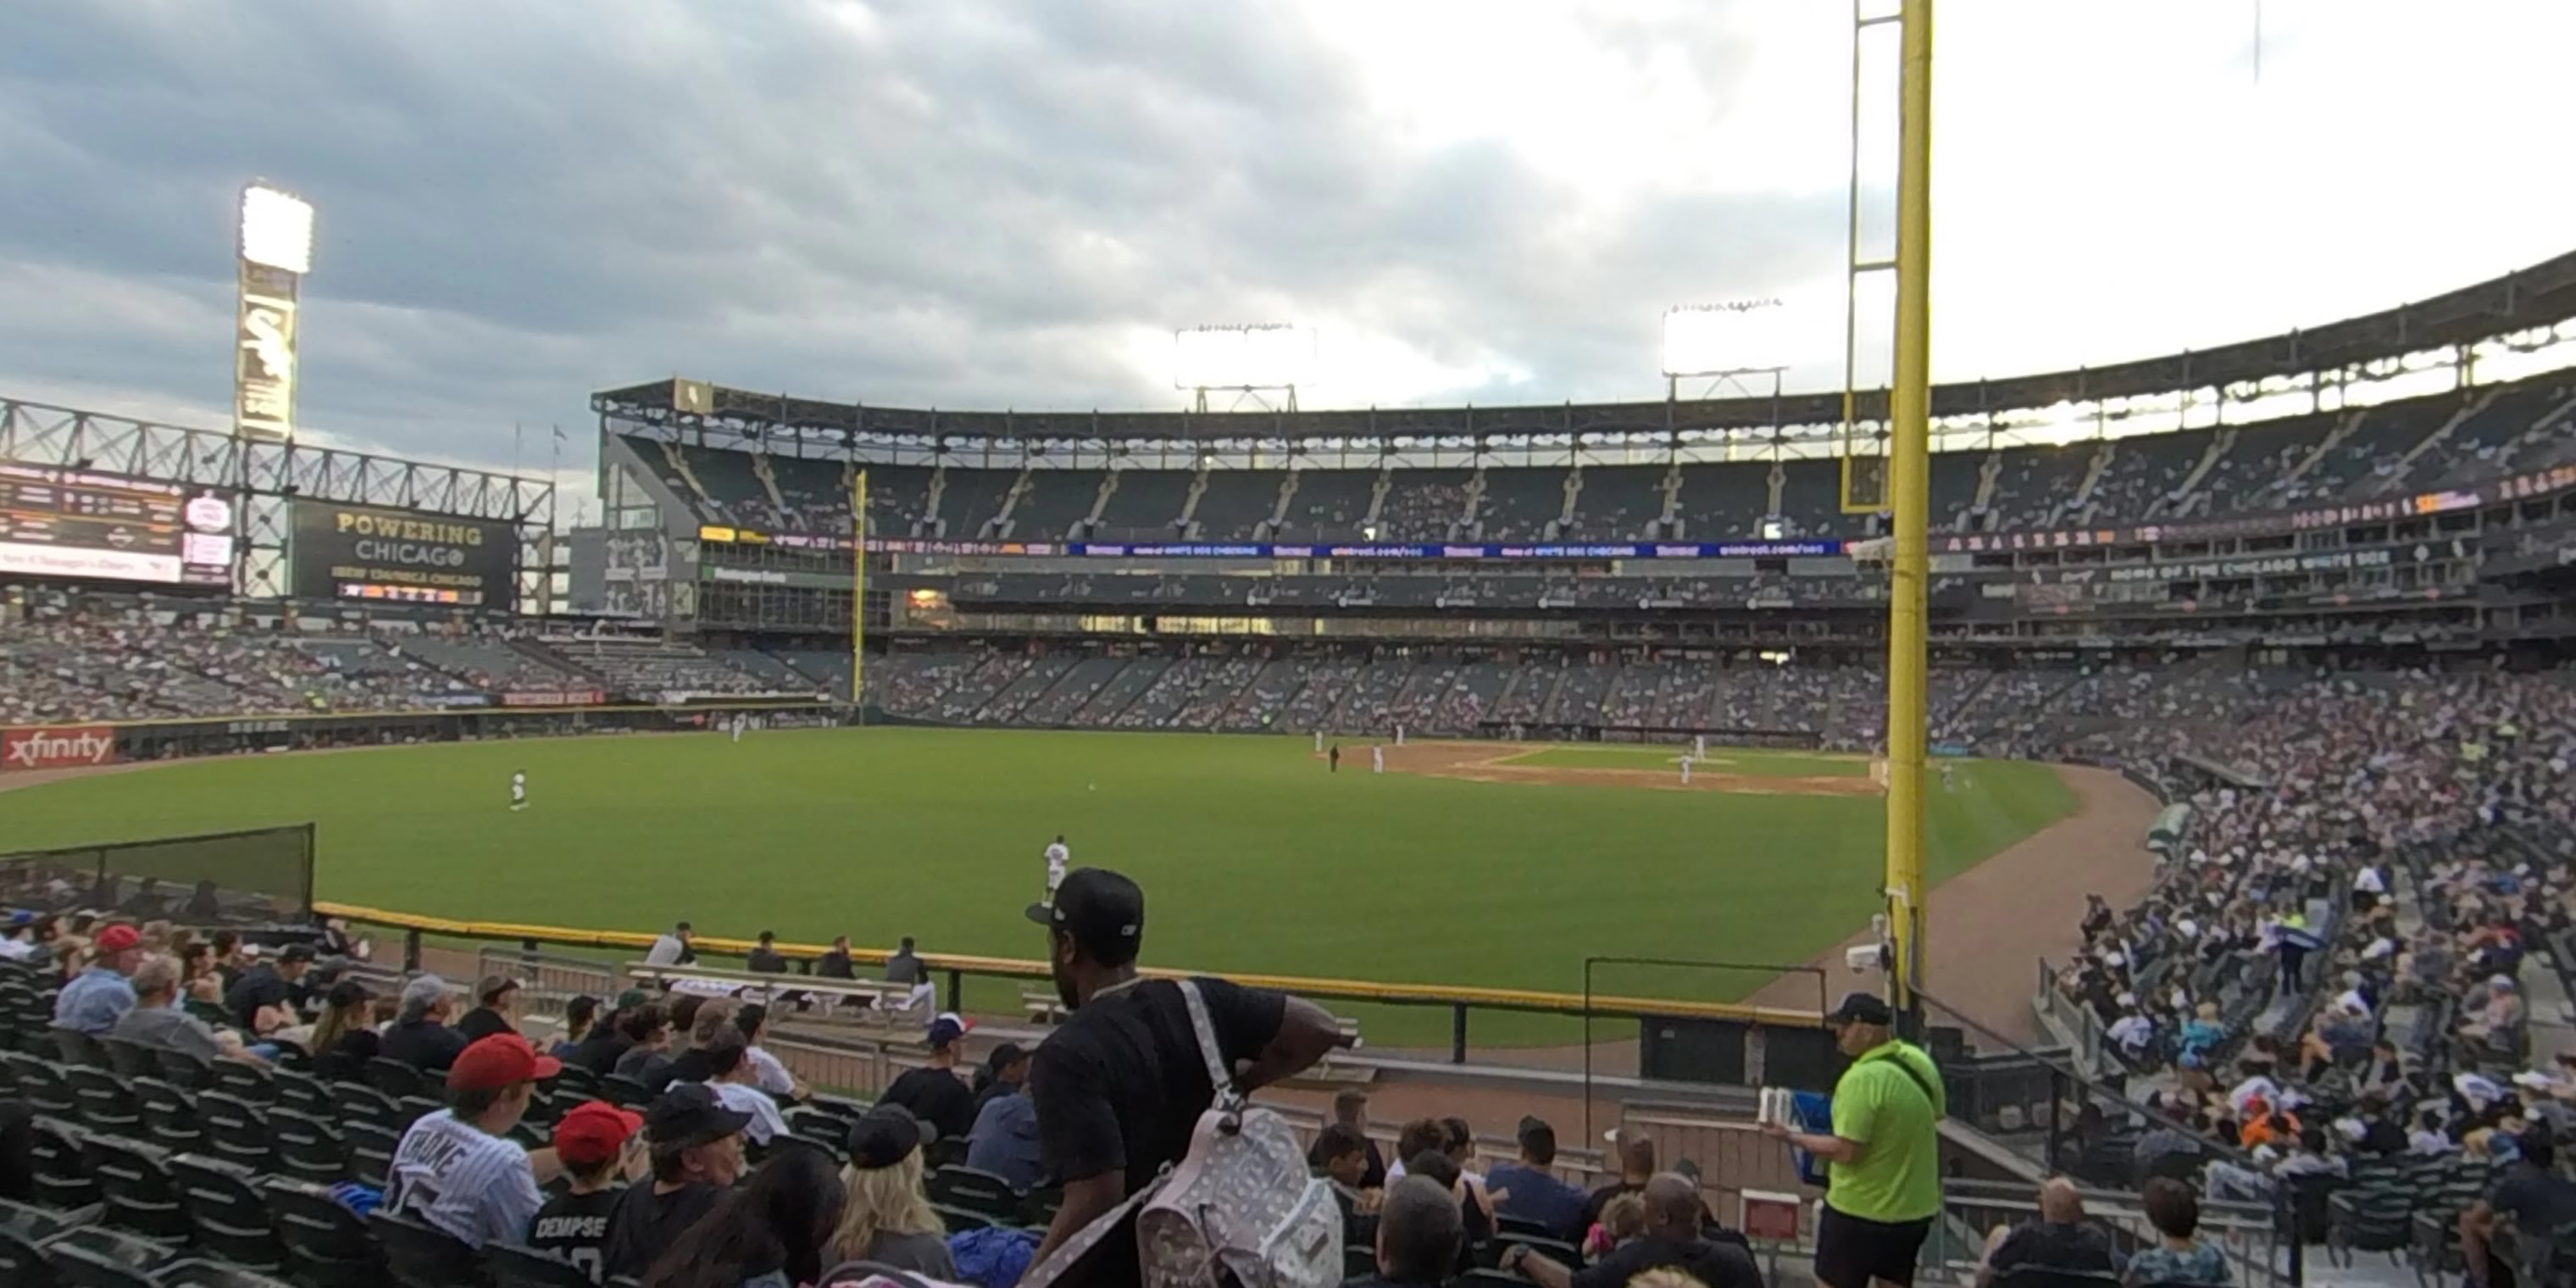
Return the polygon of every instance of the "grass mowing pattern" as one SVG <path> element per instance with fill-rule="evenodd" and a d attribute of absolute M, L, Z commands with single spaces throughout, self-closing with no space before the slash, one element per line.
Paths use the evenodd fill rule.
<path fill-rule="evenodd" d="M 323 898 L 446 916 L 650 931 L 686 917 L 708 933 L 819 942 L 844 931 L 866 946 L 914 934 L 926 950 L 1039 958 L 1044 940 L 1021 912 L 1043 890 L 1042 846 L 1064 831 L 1078 863 L 1124 869 L 1148 891 L 1147 962 L 1196 968 L 1579 991 L 1583 957 L 1607 954 L 1800 963 L 1860 928 L 1882 905 L 1883 806 L 1880 800 L 1484 783 L 1323 767 L 1302 737 L 885 729 L 754 733 L 737 745 L 720 736 L 584 737 L 205 760 L 0 792 L 0 837 L 30 848 L 310 821 L 318 823 Z M 2075 798 L 2048 766 L 1973 761 L 1954 792 L 1930 791 L 1930 877 L 1939 881 L 2064 815 Z M 1377 1045 L 1446 1045 L 1446 1009 L 1348 1008 Z M 1750 992 L 1760 978 L 1629 973 L 1601 978 L 1601 990 L 1724 1000 Z M 1477 1044 L 1563 1042 L 1579 1031 L 1575 1020 L 1490 1013 L 1472 1019 Z M 1010 984 L 970 985 L 970 1006 L 1016 1012 Z M 508 778 L 528 772 L 532 808 L 508 811 Z"/>

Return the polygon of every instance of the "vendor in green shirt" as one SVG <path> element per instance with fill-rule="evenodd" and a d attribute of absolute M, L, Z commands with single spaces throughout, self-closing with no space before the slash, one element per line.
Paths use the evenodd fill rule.
<path fill-rule="evenodd" d="M 1774 1122 L 1765 1129 L 1826 1162 L 1829 1185 L 1817 1234 L 1816 1279 L 1827 1288 L 1868 1288 L 1873 1283 L 1905 1288 L 1912 1285 L 1918 1253 L 1941 1206 L 1937 1126 L 1947 1107 L 1939 1070 L 1926 1051 L 1893 1038 L 1894 1013 L 1883 999 L 1855 991 L 1827 1018 L 1840 1050 L 1853 1061 L 1834 1088 L 1830 1134 L 1803 1133 Z"/>

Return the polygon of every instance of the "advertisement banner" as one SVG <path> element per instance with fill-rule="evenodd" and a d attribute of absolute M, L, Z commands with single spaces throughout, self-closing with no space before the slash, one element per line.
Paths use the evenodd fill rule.
<path fill-rule="evenodd" d="M 606 696 L 599 690 L 565 690 L 561 691 L 527 691 L 509 692 L 502 695 L 500 701 L 502 707 L 551 707 L 600 705 Z"/>
<path fill-rule="evenodd" d="M 514 602 L 517 531 L 510 522 L 457 517 L 416 511 L 302 500 L 292 502 L 291 591 L 297 598 L 370 600 L 509 610 Z"/>
<path fill-rule="evenodd" d="M 110 764 L 118 760 L 115 728 L 107 725 L 86 725 L 0 729 L 0 772 L 67 768 Z"/>
<path fill-rule="evenodd" d="M 132 477 L 36 465 L 0 464 L 0 574 L 128 581 L 221 588 L 229 587 L 235 508 L 227 493 Z"/>
<path fill-rule="evenodd" d="M 244 260 L 240 264 L 236 343 L 236 429 L 241 436 L 277 441 L 292 440 L 299 316 L 297 274 Z"/>

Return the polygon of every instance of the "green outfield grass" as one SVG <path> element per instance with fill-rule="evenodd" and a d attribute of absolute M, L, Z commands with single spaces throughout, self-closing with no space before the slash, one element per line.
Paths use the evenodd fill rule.
<path fill-rule="evenodd" d="M 1300 737 L 889 729 L 757 733 L 737 745 L 719 736 L 565 738 L 198 761 L 0 792 L 0 837 L 31 847 L 316 821 L 322 898 L 450 916 L 646 931 L 686 917 L 707 933 L 820 941 L 843 931 L 865 946 L 915 934 L 925 950 L 1038 958 L 1043 938 L 1021 915 L 1043 884 L 1042 846 L 1064 831 L 1078 863 L 1122 868 L 1148 890 L 1147 960 L 1154 965 L 1579 991 L 1584 957 L 1603 953 L 1797 964 L 1859 929 L 1880 907 L 1883 805 L 1876 799 L 1668 792 L 1621 787 L 1497 784 L 1325 768 Z M 1930 874 L 1938 881 L 2070 811 L 2073 795 L 2047 766 L 1975 761 L 1958 791 L 1931 793 Z M 1603 989 L 1728 1000 L 1762 982 L 1750 975 L 1649 977 L 1604 975 Z M 1445 1043 L 1446 1011 L 1393 1009 L 1363 1017 L 1378 1044 Z M 1564 1041 L 1571 1022 L 1496 1014 L 1477 1018 L 1477 1042 Z M 509 812 L 507 779 L 519 767 L 530 775 L 532 809 Z M 994 984 L 969 1001 L 1015 1010 L 1007 985 Z"/>
<path fill-rule="evenodd" d="M 1871 764 L 1866 757 L 1832 756 L 1762 750 L 1712 749 L 1702 765 L 1717 772 L 1768 777 L 1867 777 Z M 1548 746 L 1510 757 L 1507 763 L 1518 766 L 1647 770 L 1678 773 L 1678 759 L 1690 749 L 1685 744 L 1616 746 Z"/>

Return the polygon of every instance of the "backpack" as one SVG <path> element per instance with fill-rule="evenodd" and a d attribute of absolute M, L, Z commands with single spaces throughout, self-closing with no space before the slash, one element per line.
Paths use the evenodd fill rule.
<path fill-rule="evenodd" d="M 1329 1182 L 1313 1177 L 1292 1125 L 1274 1111 L 1248 1104 L 1221 1054 L 1207 1009 L 1195 981 L 1178 982 L 1216 1097 L 1200 1118 L 1183 1160 L 1069 1239 L 1023 1277 L 1024 1288 L 1046 1288 L 1094 1248 L 1133 1222 L 1144 1288 L 1334 1288 L 1343 1281 L 1343 1219 Z"/>

